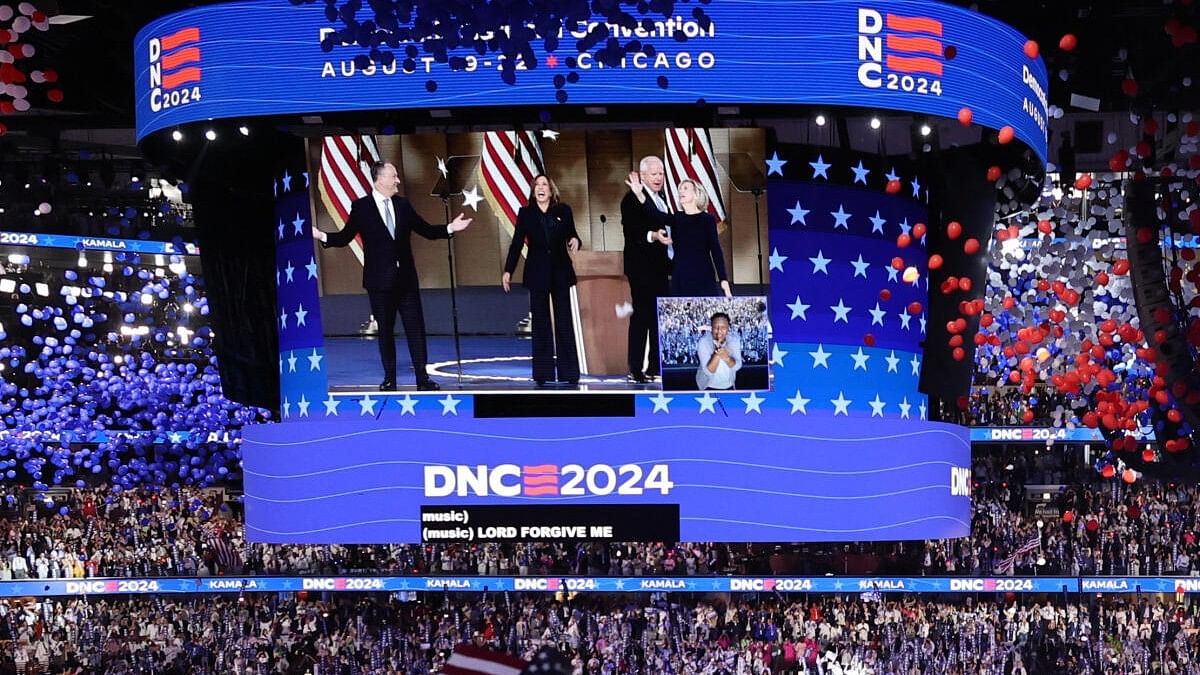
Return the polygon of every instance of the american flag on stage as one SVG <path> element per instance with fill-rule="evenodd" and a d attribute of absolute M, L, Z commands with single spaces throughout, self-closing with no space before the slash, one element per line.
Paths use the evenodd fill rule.
<path fill-rule="evenodd" d="M 1007 557 L 998 564 L 995 571 L 1002 574 L 1010 571 L 1014 566 L 1017 558 L 1040 548 L 1041 544 L 1040 536 L 1036 533 L 1032 533 L 1027 541 L 1018 547 Z"/>
<path fill-rule="evenodd" d="M 512 235 L 518 210 L 526 204 L 534 176 L 545 172 L 543 155 L 536 133 L 532 131 L 484 132 L 482 158 L 480 170 L 486 198 L 507 232 Z"/>
<path fill-rule="evenodd" d="M 344 229 L 353 201 L 368 194 L 371 189 L 370 166 L 381 158 L 374 138 L 370 136 L 330 136 L 323 139 L 320 167 L 318 174 L 318 192 L 328 213 L 339 229 Z M 361 265 L 363 261 L 363 253 L 360 241 L 357 237 L 350 247 Z"/>
<path fill-rule="evenodd" d="M 451 657 L 443 667 L 441 672 L 446 675 L 519 675 L 527 664 L 524 660 L 506 653 L 496 652 L 482 648 L 464 644 L 455 647 Z"/>
<path fill-rule="evenodd" d="M 703 185 L 709 196 L 708 212 L 720 222 L 726 221 L 726 213 L 720 188 L 716 159 L 708 131 L 704 129 L 672 129 L 665 129 L 665 140 L 664 161 L 666 177 L 666 187 L 669 206 L 673 210 L 680 209 L 676 187 L 681 180 L 689 178 Z"/>

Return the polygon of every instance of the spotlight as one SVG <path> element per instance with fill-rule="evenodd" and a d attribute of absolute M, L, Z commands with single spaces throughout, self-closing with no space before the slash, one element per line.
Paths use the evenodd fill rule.
<path fill-rule="evenodd" d="M 172 131 L 171 138 L 176 142 L 181 142 L 183 139 L 183 133 L 179 129 L 175 129 L 177 130 Z"/>
<path fill-rule="evenodd" d="M 186 313 L 192 313 L 194 310 L 194 306 L 189 302 L 190 303 L 185 303 L 182 309 Z"/>
<path fill-rule="evenodd" d="M 250 132 L 249 128 L 245 125 L 241 125 L 238 129 L 239 133 L 244 136 L 249 136 Z"/>
<path fill-rule="evenodd" d="M 826 122 L 826 117 L 822 114 L 818 114 L 815 119 L 815 123 L 819 126 L 825 126 Z"/>
<path fill-rule="evenodd" d="M 215 130 L 211 128 L 205 131 L 205 138 L 209 141 L 215 141 L 217 137 Z"/>
<path fill-rule="evenodd" d="M 81 253 L 78 258 L 77 262 L 77 266 L 81 268 L 86 267 L 88 263 L 87 259 L 85 255 Z"/>
<path fill-rule="evenodd" d="M 931 127 L 927 124 L 923 124 L 920 128 L 920 132 L 921 136 L 926 137 L 930 135 L 932 131 Z"/>
<path fill-rule="evenodd" d="M 872 129 L 877 130 L 881 127 L 881 120 L 877 117 L 872 117 L 870 121 L 870 126 Z"/>
<path fill-rule="evenodd" d="M 134 183 L 139 183 L 140 181 L 140 177 L 136 174 L 131 176 L 131 182 Z"/>

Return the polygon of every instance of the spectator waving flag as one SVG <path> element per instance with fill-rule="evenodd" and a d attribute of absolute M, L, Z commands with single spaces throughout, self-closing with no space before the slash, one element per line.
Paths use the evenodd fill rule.
<path fill-rule="evenodd" d="M 330 136 L 323 139 L 320 167 L 318 174 L 318 190 L 321 200 L 330 216 L 340 230 L 344 227 L 348 219 L 352 203 L 370 192 L 372 185 L 370 177 L 370 166 L 381 158 L 374 138 L 370 136 Z M 356 238 L 349 246 L 359 262 L 363 263 L 363 252 L 360 238 Z"/>
<path fill-rule="evenodd" d="M 484 132 L 482 158 L 480 169 L 486 199 L 496 214 L 505 230 L 511 235 L 514 229 L 517 212 L 526 203 L 534 177 L 545 171 L 542 151 L 535 132 L 531 131 Z"/>
<path fill-rule="evenodd" d="M 454 648 L 452 655 L 440 672 L 446 675 L 519 675 L 527 664 L 524 660 L 506 653 L 497 652 L 467 644 L 460 644 Z"/>
<path fill-rule="evenodd" d="M 705 188 L 709 197 L 708 212 L 714 216 L 718 222 L 725 222 L 727 218 L 720 186 L 715 155 L 713 151 L 711 137 L 706 129 L 666 129 L 664 158 L 668 202 L 672 210 L 680 210 L 677 187 L 681 180 L 689 178 L 697 182 Z"/>
<path fill-rule="evenodd" d="M 1035 533 L 1030 535 L 1029 539 L 1024 543 L 1018 547 L 1007 557 L 998 564 L 996 571 L 998 573 L 1006 573 L 1013 568 L 1018 557 L 1024 555 L 1040 548 L 1041 542 L 1039 535 Z"/>

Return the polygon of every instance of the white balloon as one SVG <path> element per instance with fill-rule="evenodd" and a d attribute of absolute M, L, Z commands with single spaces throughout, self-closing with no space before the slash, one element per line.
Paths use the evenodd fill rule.
<path fill-rule="evenodd" d="M 51 213 L 52 207 L 49 203 L 43 202 L 38 205 L 38 212 L 44 215 Z"/>
<path fill-rule="evenodd" d="M 22 14 L 27 16 L 32 14 L 36 11 L 36 7 L 31 3 L 27 2 L 23 2 L 18 5 L 18 11 Z"/>
<path fill-rule="evenodd" d="M 10 20 L 13 16 L 14 12 L 12 7 L 8 5 L 0 5 L 0 21 L 6 21 Z"/>
<path fill-rule="evenodd" d="M 27 99 L 18 98 L 13 100 L 13 104 L 14 108 L 18 111 L 24 112 L 29 110 L 31 106 Z"/>
<path fill-rule="evenodd" d="M 11 29 L 17 33 L 25 33 L 31 26 L 31 22 L 26 16 L 19 16 L 13 20 Z"/>

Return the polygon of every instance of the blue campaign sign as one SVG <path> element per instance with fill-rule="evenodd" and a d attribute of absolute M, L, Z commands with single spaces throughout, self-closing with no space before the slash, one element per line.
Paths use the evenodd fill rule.
<path fill-rule="evenodd" d="M 1104 438 L 1099 429 L 1080 427 L 1073 428 L 1031 427 L 971 427 L 970 432 L 971 442 L 1033 442 L 1037 443 L 1054 442 L 1104 442 Z M 1140 441 L 1154 442 L 1154 434 L 1152 428 L 1146 427 L 1135 432 L 1134 437 Z"/>
<path fill-rule="evenodd" d="M 83 237 L 71 235 L 0 231 L 0 245 L 11 245 L 37 247 L 74 249 L 84 251 L 104 251 L 146 254 L 179 255 L 199 255 L 199 248 L 193 243 L 185 243 L 181 248 L 171 242 L 138 240 L 102 237 Z"/>
<path fill-rule="evenodd" d="M 534 40 L 533 63 L 521 63 L 514 86 L 501 83 L 498 56 L 465 48 L 448 55 L 464 58 L 462 70 L 437 62 L 422 49 L 405 71 L 403 42 L 393 63 L 355 64 L 355 58 L 368 52 L 357 44 L 338 44 L 325 53 L 320 42 L 342 26 L 326 18 L 324 2 L 295 6 L 285 0 L 250 0 L 188 9 L 153 21 L 137 33 L 134 46 L 137 138 L 158 130 L 197 121 L 265 115 L 384 109 L 555 104 L 555 76 L 580 73 L 579 83 L 566 85 L 570 104 L 691 104 L 701 99 L 714 104 L 790 104 L 888 109 L 954 118 L 962 107 L 973 109 L 975 122 L 994 129 L 1010 125 L 1018 138 L 1046 158 L 1047 78 L 1044 62 L 1023 55 L 1024 35 L 979 12 L 927 0 L 717 0 L 704 8 L 712 23 L 703 24 L 688 16 L 645 15 L 651 24 L 633 29 L 607 24 L 602 18 L 572 26 L 555 54 L 545 51 L 541 39 Z M 575 41 L 593 29 L 620 40 L 638 39 L 644 47 L 611 66 L 575 49 Z M 370 9 L 362 9 L 356 19 L 371 20 Z"/>
<path fill-rule="evenodd" d="M 410 414 L 374 419 L 251 426 L 243 430 L 247 538 L 252 541 L 276 543 L 390 542 L 516 540 L 450 517 L 465 510 L 504 506 L 545 507 L 546 518 L 538 525 L 554 525 L 555 507 L 566 505 L 598 506 L 598 522 L 630 506 L 678 505 L 678 537 L 684 541 L 830 541 L 919 539 L 966 536 L 970 522 L 969 449 L 965 428 L 922 420 L 855 417 L 852 427 L 832 416 L 808 416 L 801 424 L 784 398 L 726 395 L 663 397 L 640 397 L 637 417 L 592 419 L 584 430 L 573 419 L 473 419 L 461 398 L 409 398 Z M 353 418 L 369 408 L 358 404 L 342 413 Z M 921 447 L 919 456 L 896 451 L 901 446 Z M 513 538 L 528 521 L 513 517 Z M 679 402 L 655 419 L 650 406 L 664 407 Z M 415 408 L 443 410 L 435 419 Z M 383 400 L 388 407 L 401 407 L 403 399 Z M 422 508 L 441 508 L 441 514 L 422 513 Z"/>
<path fill-rule="evenodd" d="M 19 580 L 0 582 L 0 597 L 202 593 L 311 592 L 547 592 L 618 593 L 638 592 L 757 593 L 972 593 L 1200 593 L 1200 577 L 995 577 L 977 578 L 955 577 L 775 577 L 765 576 L 713 577 L 580 577 L 528 576 L 524 577 L 388 576 L 346 576 L 338 577 L 257 577 Z"/>

